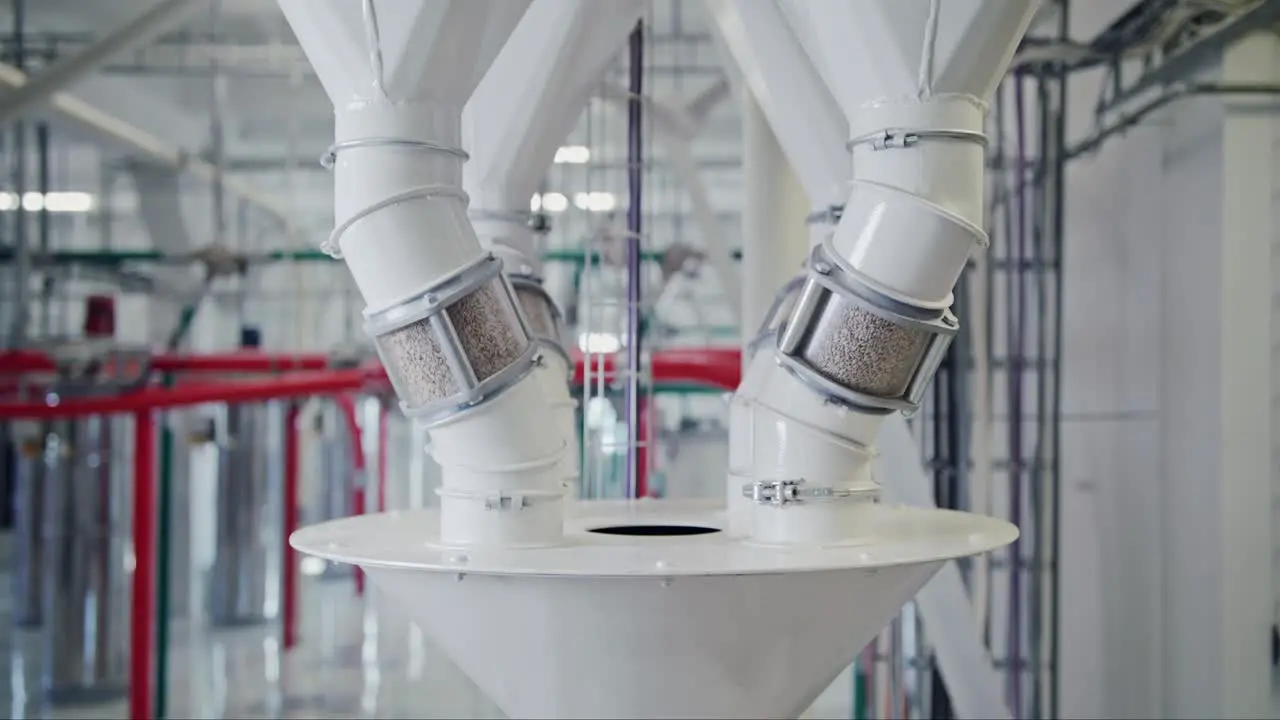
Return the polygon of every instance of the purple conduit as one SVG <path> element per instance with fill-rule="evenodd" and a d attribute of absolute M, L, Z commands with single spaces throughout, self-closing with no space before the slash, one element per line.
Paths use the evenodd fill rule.
<path fill-rule="evenodd" d="M 1010 413 L 1009 448 L 1011 462 L 1010 485 L 1010 521 L 1022 528 L 1023 466 L 1022 442 L 1024 342 L 1027 298 L 1024 265 L 1026 254 L 1026 185 L 1024 181 L 1026 158 L 1025 102 L 1022 79 L 1015 75 L 1012 79 L 1014 86 L 1015 156 L 1016 190 L 1013 198 L 1016 227 L 1008 229 L 1012 262 L 1009 278 L 1010 301 L 1009 314 L 1008 368 Z M 1022 608 L 1022 545 L 1020 536 L 1010 548 L 1010 610 L 1008 640 L 1006 652 L 1006 672 L 1010 673 L 1009 702 L 1012 717 L 1023 717 Z"/>
<path fill-rule="evenodd" d="M 643 106 L 641 101 L 644 51 L 643 21 L 638 21 L 629 38 L 629 98 L 627 108 L 627 143 L 628 199 L 626 250 L 627 290 L 628 295 L 626 325 L 628 375 L 625 392 L 627 439 L 626 460 L 626 492 L 628 498 L 637 498 L 644 480 L 639 477 L 639 453 L 638 449 L 640 421 L 639 380 L 641 353 L 641 297 L 640 235 L 642 228 L 642 132 Z"/>

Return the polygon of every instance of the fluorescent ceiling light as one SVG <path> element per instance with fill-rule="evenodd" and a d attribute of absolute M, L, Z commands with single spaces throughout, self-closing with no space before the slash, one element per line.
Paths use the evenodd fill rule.
<path fill-rule="evenodd" d="M 587 333 L 580 333 L 578 340 L 578 346 L 583 353 L 596 354 L 608 354 L 618 352 L 622 347 L 621 339 L 616 334 L 600 332 L 591 332 Z"/>
<path fill-rule="evenodd" d="M 588 147 L 580 145 L 559 146 L 554 156 L 553 162 L 556 164 L 585 164 L 589 162 L 591 157 L 591 153 Z"/>
<path fill-rule="evenodd" d="M 327 568 L 328 562 L 322 559 L 314 556 L 305 556 L 300 560 L 299 569 L 302 575 L 309 577 L 316 577 L 322 575 Z"/>
<path fill-rule="evenodd" d="M 532 196 L 530 207 L 533 212 L 542 211 L 553 213 L 557 213 L 565 211 L 568 206 L 568 199 L 565 195 L 555 192 Z"/>
<path fill-rule="evenodd" d="M 92 211 L 96 206 L 96 199 L 92 194 L 83 192 L 64 192 L 43 193 L 35 192 L 27 192 L 23 194 L 21 203 L 22 209 L 28 212 L 37 212 L 44 210 L 53 213 L 80 213 Z M 8 192 L 0 192 L 0 211 L 12 211 L 18 209 L 18 197 L 16 193 Z"/>
<path fill-rule="evenodd" d="M 616 198 L 612 193 L 606 192 L 594 191 L 592 192 L 580 192 L 575 194 L 574 199 L 574 205 L 580 209 L 592 212 L 608 212 L 614 210 L 617 203 Z"/>

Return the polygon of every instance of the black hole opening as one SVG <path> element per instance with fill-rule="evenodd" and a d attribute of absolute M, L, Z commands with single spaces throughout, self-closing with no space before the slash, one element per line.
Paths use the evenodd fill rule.
<path fill-rule="evenodd" d="M 658 536 L 690 536 L 707 534 L 719 532 L 719 528 L 691 525 L 619 525 L 594 528 L 589 532 L 612 535 L 657 537 Z"/>

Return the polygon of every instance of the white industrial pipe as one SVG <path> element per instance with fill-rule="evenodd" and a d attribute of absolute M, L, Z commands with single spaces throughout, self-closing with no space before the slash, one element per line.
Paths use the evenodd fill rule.
<path fill-rule="evenodd" d="M 949 312 L 952 289 L 972 250 L 987 244 L 982 225 L 983 121 L 986 105 L 1032 17 L 1036 2 L 907 2 L 884 0 L 856 4 L 789 0 L 813 41 L 815 62 L 849 122 L 853 163 L 852 188 L 833 236 L 819 244 L 810 255 L 806 278 L 773 348 L 744 378 L 748 414 L 737 444 L 750 443 L 750 466 L 731 468 L 733 475 L 749 474 L 749 483 L 737 490 L 730 509 L 757 542 L 788 545 L 856 541 L 877 531 L 862 521 L 868 503 L 878 501 L 879 485 L 871 474 L 875 438 L 883 417 L 897 411 L 915 411 L 958 325 Z"/>
<path fill-rule="evenodd" d="M 747 206 L 772 203 L 771 196 L 777 192 L 770 177 L 756 177 L 761 173 L 772 174 L 771 166 L 788 160 L 793 166 L 810 202 L 807 248 L 788 261 L 776 256 L 777 248 L 791 248 L 790 235 L 799 231 L 800 220 L 791 218 L 794 227 L 754 221 L 744 228 L 744 243 L 752 248 L 765 241 L 777 246 L 767 260 L 756 259 L 765 267 L 773 267 L 774 281 L 763 283 L 766 292 L 776 292 L 764 316 L 745 309 L 749 305 L 744 295 L 744 314 L 752 319 L 744 323 L 744 376 L 729 406 L 729 457 L 726 492 L 732 531 L 742 533 L 750 528 L 751 502 L 743 496 L 743 487 L 754 477 L 752 448 L 754 429 L 752 406 L 761 382 L 768 377 L 775 362 L 771 352 L 758 352 L 772 346 L 779 323 L 787 317 L 803 283 L 802 266 L 807 252 L 830 236 L 838 219 L 839 203 L 844 199 L 849 160 L 842 148 L 848 127 L 823 81 L 790 28 L 779 7 L 772 2 L 743 4 L 734 0 L 708 0 L 713 19 L 713 38 L 726 60 L 727 72 L 744 98 L 744 166 L 748 175 Z M 780 146 L 784 156 L 755 168 L 753 154 Z M 748 254 L 743 260 L 744 271 L 753 262 Z M 761 284 L 758 279 L 743 286 Z"/>
<path fill-rule="evenodd" d="M 563 534 L 563 435 L 545 421 L 549 401 L 535 371 L 541 356 L 497 259 L 483 250 L 467 217 L 467 197 L 461 186 L 463 161 L 461 118 L 465 104 L 529 5 L 516 0 L 403 0 L 395 4 L 336 0 L 279 0 L 284 13 L 335 106 L 335 142 L 325 160 L 335 170 L 335 225 L 325 249 L 344 258 L 366 303 L 366 330 L 374 339 L 405 412 L 429 427 L 432 453 L 442 469 L 440 538 L 447 545 L 513 546 L 556 543 Z"/>
<path fill-rule="evenodd" d="M 530 200 L 559 148 L 637 20 L 648 5 L 648 0 L 614 0 L 605 4 L 589 0 L 541 0 L 530 7 L 472 96 L 463 113 L 463 141 L 472 156 L 463 173 L 463 186 L 471 198 L 470 216 L 482 245 L 501 259 L 534 334 L 545 347 L 544 366 L 537 371 L 550 404 L 554 423 L 568 448 L 561 471 L 574 496 L 580 475 L 580 453 L 575 420 L 576 405 L 567 389 L 572 367 L 560 321 L 560 310 L 543 287 L 542 262 L 533 227 L 546 225 L 546 217 L 530 213 Z"/>

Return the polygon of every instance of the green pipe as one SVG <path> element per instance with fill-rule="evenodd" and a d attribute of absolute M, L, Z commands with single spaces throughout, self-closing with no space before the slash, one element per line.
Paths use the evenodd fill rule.
<path fill-rule="evenodd" d="M 157 574 L 156 589 L 157 606 L 155 688 L 154 716 L 158 720 L 165 720 L 167 711 L 169 664 L 169 636 L 171 592 L 170 571 L 171 572 L 173 468 L 174 440 L 169 421 L 169 413 L 162 413 L 159 454 L 158 543 L 156 551 Z M 162 383 L 166 388 L 173 385 L 172 375 L 164 374 Z"/>
<path fill-rule="evenodd" d="M 542 256 L 543 262 L 565 262 L 583 265 L 588 263 L 588 253 L 582 249 L 557 249 L 545 251 Z M 649 250 L 641 252 L 641 261 L 660 262 L 664 252 Z M 592 265 L 599 264 L 601 255 L 597 252 L 591 252 L 589 260 Z M 741 260 L 741 250 L 733 250 L 732 255 L 734 260 Z"/>
<path fill-rule="evenodd" d="M 185 306 L 181 309 L 178 321 L 174 330 L 167 339 L 165 348 L 170 351 L 177 350 L 185 339 L 190 330 L 201 303 L 203 295 Z"/>
<path fill-rule="evenodd" d="M 108 266 L 131 262 L 196 262 L 187 255 L 166 253 L 156 250 L 88 250 L 84 251 L 57 251 L 33 255 L 32 259 L 36 264 L 51 265 L 64 265 L 75 264 Z M 334 259 L 317 249 L 297 249 L 293 250 L 274 250 L 261 253 L 248 253 L 245 258 L 258 263 L 291 262 L 328 262 Z M 543 262 L 563 262 L 584 265 L 589 263 L 596 266 L 602 260 L 599 252 L 588 253 L 581 249 L 559 249 L 543 252 Z M 12 262 L 17 256 L 16 249 L 9 247 L 0 247 L 0 262 Z M 664 253 L 657 251 L 641 251 L 641 261 L 660 262 Z M 740 261 L 742 251 L 734 251 L 733 258 Z"/>
<path fill-rule="evenodd" d="M 599 264 L 601 258 L 600 253 L 592 251 L 588 259 L 588 253 L 583 249 L 558 249 L 545 251 L 542 255 L 543 262 L 563 262 L 583 265 L 589 262 L 593 265 Z M 641 261 L 661 262 L 662 253 L 655 251 L 641 251 Z"/>
<path fill-rule="evenodd" d="M 868 674 L 862 666 L 860 659 L 855 661 L 853 669 L 853 711 L 852 715 L 854 720 L 865 720 L 870 717 L 867 706 L 868 692 Z"/>
<path fill-rule="evenodd" d="M 194 258 L 184 254 L 165 253 L 157 250 L 87 250 L 85 251 L 58 251 L 34 255 L 32 260 L 38 264 L 51 265 L 61 265 L 74 264 L 109 266 L 132 262 L 197 262 Z M 278 250 L 261 253 L 250 253 L 245 256 L 249 261 L 270 263 L 284 261 L 333 261 L 331 257 L 318 250 L 312 249 L 300 249 L 296 250 Z M 0 262 L 10 262 L 16 255 L 15 249 L 8 247 L 0 247 Z"/>
<path fill-rule="evenodd" d="M 722 389 L 693 383 L 665 382 L 654 384 L 651 391 L 655 394 L 666 394 L 682 396 L 707 395 L 722 395 L 728 391 Z"/>

